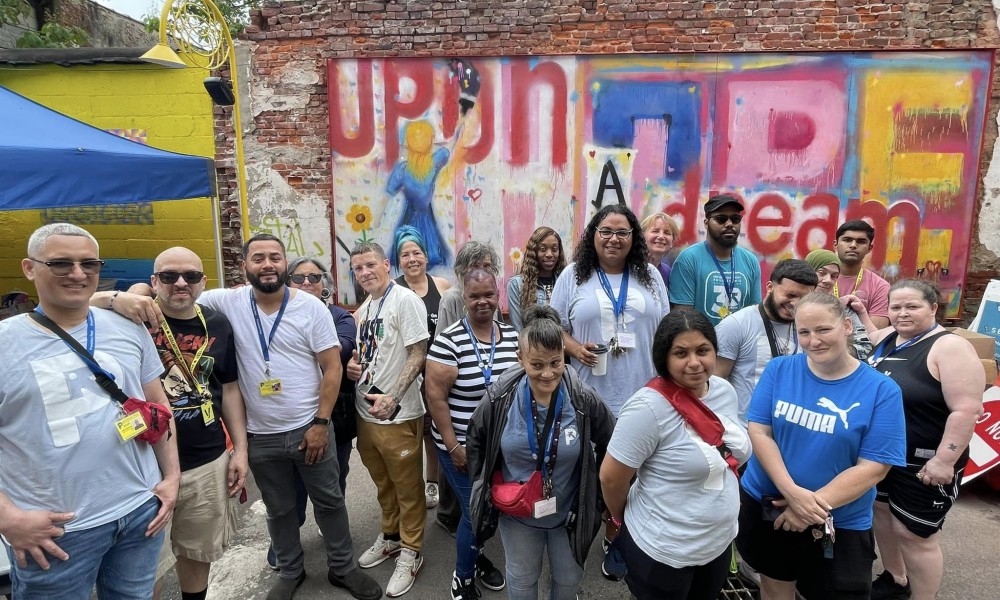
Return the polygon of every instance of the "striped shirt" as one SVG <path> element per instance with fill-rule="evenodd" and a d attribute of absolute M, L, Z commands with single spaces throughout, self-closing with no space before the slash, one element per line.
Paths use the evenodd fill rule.
<path fill-rule="evenodd" d="M 457 378 L 447 397 L 454 432 L 459 443 L 464 444 L 469 420 L 486 393 L 483 371 L 480 367 L 472 341 L 464 325 L 463 319 L 439 333 L 428 351 L 428 359 L 446 365 L 458 368 Z M 496 342 L 492 372 L 490 377 L 491 383 L 495 382 L 505 370 L 517 364 L 517 332 L 508 325 L 497 322 L 499 332 Z M 484 363 L 489 361 L 490 342 L 479 341 L 479 353 Z M 432 429 L 432 436 L 438 448 L 447 451 L 436 425 Z"/>

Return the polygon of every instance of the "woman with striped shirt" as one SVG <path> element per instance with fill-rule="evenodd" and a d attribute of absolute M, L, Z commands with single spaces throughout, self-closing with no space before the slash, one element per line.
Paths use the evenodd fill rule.
<path fill-rule="evenodd" d="M 495 275 L 483 269 L 472 269 L 464 278 L 463 295 L 467 316 L 438 334 L 428 353 L 425 382 L 426 399 L 434 422 L 432 434 L 438 450 L 440 468 L 459 499 L 462 515 L 456 536 L 457 558 L 451 593 L 452 600 L 474 600 L 480 597 L 475 585 L 477 573 L 485 586 L 498 590 L 503 589 L 505 582 L 483 577 L 481 572 L 495 570 L 490 562 L 480 558 L 471 527 L 470 512 L 471 481 L 468 473 L 465 445 L 466 430 L 471 416 L 485 396 L 487 388 L 509 368 L 517 365 L 517 333 L 512 327 L 494 320 L 499 296 Z"/>

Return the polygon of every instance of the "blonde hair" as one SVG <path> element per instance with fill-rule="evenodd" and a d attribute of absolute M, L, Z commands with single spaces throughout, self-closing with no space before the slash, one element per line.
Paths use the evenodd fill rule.
<path fill-rule="evenodd" d="M 679 227 L 674 219 L 670 216 L 663 212 L 659 212 L 650 215 L 643 219 L 641 223 L 641 228 L 644 233 L 654 225 L 658 221 L 662 220 L 672 235 L 676 244 L 677 238 L 680 236 Z"/>
<path fill-rule="evenodd" d="M 413 121 L 406 125 L 404 132 L 405 143 L 407 150 L 407 169 L 419 180 L 424 180 L 430 175 L 433 169 L 433 157 L 432 153 L 434 138 L 434 131 L 432 126 L 425 121 Z"/>

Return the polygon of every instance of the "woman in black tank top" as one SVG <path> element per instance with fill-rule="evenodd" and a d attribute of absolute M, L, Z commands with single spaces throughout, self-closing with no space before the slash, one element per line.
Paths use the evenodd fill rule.
<path fill-rule="evenodd" d="M 398 263 L 395 267 L 402 273 L 394 282 L 413 291 L 422 299 L 426 307 L 430 340 L 434 340 L 441 294 L 452 286 L 447 280 L 426 273 L 428 261 L 423 238 L 418 230 L 410 226 L 401 226 L 396 232 L 394 241 L 395 253 Z M 431 419 L 429 412 L 424 414 L 424 451 L 426 470 L 426 500 L 428 509 L 436 507 L 439 502 L 439 468 L 437 458 L 437 450 L 431 436 Z"/>
<path fill-rule="evenodd" d="M 935 322 L 939 293 L 934 285 L 924 280 L 906 279 L 892 285 L 889 292 L 889 317 L 891 325 L 873 335 L 874 350 L 868 360 L 873 367 L 895 381 L 902 391 L 906 425 L 907 450 L 906 467 L 894 467 L 879 485 L 874 514 L 874 529 L 885 571 L 872 583 L 872 600 L 907 597 L 934 598 L 940 587 L 943 569 L 939 530 L 948 511 L 954 502 L 969 453 L 968 448 L 977 418 L 981 414 L 984 383 L 982 369 L 975 351 L 968 341 L 945 330 Z"/>

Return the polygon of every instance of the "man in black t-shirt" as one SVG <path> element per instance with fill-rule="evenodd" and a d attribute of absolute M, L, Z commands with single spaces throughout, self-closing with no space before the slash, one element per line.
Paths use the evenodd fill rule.
<path fill-rule="evenodd" d="M 161 380 L 175 418 L 181 470 L 181 485 L 169 538 L 165 541 L 158 569 L 158 579 L 169 569 L 175 555 L 179 582 L 185 599 L 205 599 L 210 563 L 222 557 L 235 531 L 236 517 L 235 497 L 243 487 L 248 467 L 245 406 L 238 384 L 238 372 L 232 328 L 224 314 L 195 304 L 206 285 L 200 258 L 187 248 L 177 247 L 165 251 L 156 258 L 151 283 L 164 319 L 150 330 L 165 369 Z M 232 443 L 232 456 L 228 451 L 227 431 Z"/>

